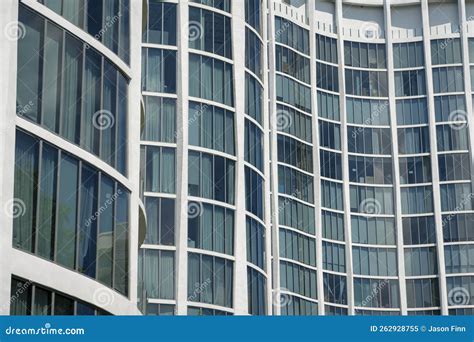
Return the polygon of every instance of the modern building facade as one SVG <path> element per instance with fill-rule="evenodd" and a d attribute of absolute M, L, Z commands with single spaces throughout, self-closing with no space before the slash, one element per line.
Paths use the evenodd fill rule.
<path fill-rule="evenodd" d="M 140 100 L 140 52 L 129 47 L 139 44 L 141 15 L 141 6 L 127 0 L 113 1 L 90 1 L 11 0 L 2 2 L 1 18 L 2 86 L 1 155 L 2 159 L 1 194 L 2 212 L 1 219 L 0 314 L 25 315 L 67 315 L 140 314 L 137 304 L 137 255 L 140 228 L 144 230 L 144 208 L 139 199 L 139 170 L 134 166 L 139 164 Z"/>
<path fill-rule="evenodd" d="M 278 0 L 100 1 L 63 1 L 9 0 L 0 22 L 21 22 L 12 31 L 21 37 L 1 37 L 6 56 L 3 101 L 7 118 L 2 124 L 2 202 L 22 209 L 0 218 L 7 232 L 1 239 L 0 297 L 13 299 L 0 313 L 57 313 L 54 303 L 67 295 L 78 315 L 85 305 L 93 313 L 137 314 L 169 315 L 472 315 L 474 308 L 474 216 L 472 184 L 474 49 L 474 1 L 387 0 L 363 1 Z M 108 302 L 98 297 L 106 291 Z"/>
<path fill-rule="evenodd" d="M 472 314 L 472 262 L 471 127 L 472 104 L 470 73 L 470 15 L 472 3 L 415 1 L 362 3 L 351 1 L 218 1 L 162 2 L 148 1 L 142 49 L 142 93 L 146 99 L 145 132 L 142 136 L 142 171 L 149 230 L 143 252 L 144 281 L 151 314 L 224 314 L 329 315 Z M 175 209 L 174 223 L 164 213 Z M 174 278 L 166 277 L 172 267 Z"/>

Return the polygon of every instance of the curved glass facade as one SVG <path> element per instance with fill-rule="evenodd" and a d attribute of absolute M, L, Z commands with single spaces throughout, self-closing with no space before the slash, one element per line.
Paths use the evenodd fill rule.
<path fill-rule="evenodd" d="M 18 51 L 16 114 L 11 132 L 17 132 L 11 159 L 15 161 L 12 195 L 29 210 L 12 220 L 12 250 L 66 268 L 133 301 L 137 284 L 143 313 L 150 315 L 460 315 L 474 311 L 474 224 L 471 122 L 474 96 L 474 25 L 461 15 L 474 11 L 472 2 L 431 2 L 355 4 L 346 1 L 300 0 L 149 0 L 133 2 L 126 0 L 51 0 L 19 1 L 19 19 L 25 34 L 15 45 Z M 16 312 L 40 313 L 30 297 Z M 137 268 L 133 232 L 146 223 L 147 229 L 140 230 Z M 52 286 L 31 276 L 40 292 Z M 60 287 L 45 294 L 44 301 L 64 292 Z M 75 309 L 85 300 L 72 293 Z M 44 312 L 55 313 L 53 306 L 45 304 Z M 447 17 L 440 18 L 435 12 L 440 9 Z M 129 210 L 139 205 L 141 213 Z"/>
<path fill-rule="evenodd" d="M 61 0 L 38 0 L 38 1 L 76 26 L 85 31 L 111 50 L 128 65 L 130 61 L 130 0 L 79 0 L 75 1 Z"/>
<path fill-rule="evenodd" d="M 64 29 L 37 13 L 20 5 L 19 21 L 25 28 L 25 37 L 19 41 L 18 48 L 17 99 L 17 114 L 40 125 L 44 128 L 89 152 L 97 156 L 123 174 L 127 175 L 127 159 L 128 79 L 111 61 Z"/>
<path fill-rule="evenodd" d="M 272 221 L 278 234 L 279 255 L 279 286 L 276 286 L 274 296 L 280 296 L 278 303 L 294 302 L 291 308 L 281 307 L 281 314 L 300 315 L 316 315 L 318 311 L 318 299 L 316 266 L 315 213 L 313 146 L 313 134 L 312 126 L 314 122 L 312 114 L 309 29 L 277 16 L 274 21 L 275 29 L 274 44 L 276 93 L 276 115 L 272 127 L 275 131 L 277 143 L 277 159 L 271 162 L 277 165 L 272 170 L 278 173 L 278 185 L 273 190 L 273 196 L 278 196 L 278 207 L 274 209 L 279 213 L 278 221 Z"/>
<path fill-rule="evenodd" d="M 8 281 L 11 285 L 10 298 L 17 298 L 17 287 L 23 289 L 20 300 L 10 307 L 10 314 L 47 315 L 92 315 L 138 313 L 136 296 L 130 288 L 136 285 L 134 248 L 130 246 L 139 231 L 135 221 L 139 209 L 133 195 L 137 190 L 130 174 L 135 172 L 129 168 L 132 128 L 130 124 L 129 109 L 134 98 L 130 93 L 132 79 L 130 71 L 130 10 L 128 1 L 46 1 L 34 2 L 17 2 L 18 25 L 22 35 L 12 40 L 17 57 L 16 82 L 12 84 L 12 89 L 16 88 L 16 108 L 11 133 L 13 137 L 11 159 L 12 195 L 11 204 L 13 208 L 20 208 L 21 214 L 6 215 L 11 219 L 12 230 L 4 237 L 11 240 L 11 250 L 5 250 L 16 263 Z M 86 32 L 99 40 L 88 40 Z M 97 298 L 107 296 L 106 304 Z M 80 290 L 86 287 L 91 290 L 87 293 Z M 61 15 L 53 15 L 51 10 Z"/>
<path fill-rule="evenodd" d="M 388 9 L 389 20 L 384 21 L 384 4 L 376 8 L 362 7 L 360 14 L 352 4 L 308 1 L 305 6 L 292 1 L 269 3 L 270 29 L 275 38 L 270 43 L 269 58 L 275 61 L 269 64 L 275 87 L 271 102 L 277 152 L 272 157 L 280 165 L 271 171 L 279 173 L 272 185 L 272 194 L 278 189 L 280 199 L 272 210 L 278 213 L 279 237 L 278 252 L 272 254 L 273 262 L 279 261 L 280 271 L 273 267 L 274 292 L 279 293 L 279 287 L 288 286 L 273 303 L 273 314 L 309 314 L 300 301 L 292 303 L 296 295 L 307 297 L 313 283 L 301 271 L 301 267 L 314 267 L 318 305 L 312 314 L 339 315 L 403 315 L 470 314 L 472 284 L 470 274 L 471 239 L 468 227 L 472 220 L 471 172 L 472 154 L 468 127 L 472 110 L 472 70 L 474 38 L 463 38 L 463 33 L 440 29 L 428 4 L 428 12 L 417 6 L 401 10 L 407 15 L 419 12 L 419 19 L 410 25 L 401 18 L 402 13 Z M 424 37 L 421 28 L 426 23 L 432 31 Z M 455 16 L 446 21 L 461 23 L 467 19 Z M 374 28 L 369 27 L 367 16 L 371 18 Z M 455 301 L 453 296 L 461 294 L 462 300 Z M 318 122 L 308 121 L 317 114 Z M 472 4 L 458 4 L 469 9 Z M 298 271 L 292 266 L 290 262 L 297 263 Z"/>
<path fill-rule="evenodd" d="M 150 0 L 144 2 L 144 10 L 142 40 L 142 80 L 141 88 L 145 111 L 141 129 L 140 179 L 147 219 L 147 231 L 144 242 L 139 251 L 138 270 L 139 286 L 138 290 L 144 297 L 144 313 L 148 315 L 172 315 L 176 313 L 176 230 L 178 206 L 176 202 L 177 184 L 177 158 L 176 154 L 178 105 L 177 92 L 178 69 L 177 64 L 177 30 L 178 6 L 174 3 Z"/>

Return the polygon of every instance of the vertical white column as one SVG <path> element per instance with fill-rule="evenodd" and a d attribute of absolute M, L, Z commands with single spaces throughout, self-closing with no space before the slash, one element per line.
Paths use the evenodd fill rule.
<path fill-rule="evenodd" d="M 272 197 L 271 195 L 272 216 L 271 219 L 272 223 L 271 228 L 272 250 L 271 256 L 272 278 L 269 280 L 273 282 L 273 292 L 271 296 L 272 299 L 279 295 L 280 288 L 279 245 L 279 215 L 278 192 L 278 173 L 277 128 L 277 121 L 276 117 L 277 113 L 276 98 L 275 57 L 275 17 L 274 8 L 275 4 L 273 0 L 269 0 L 268 15 L 268 55 L 269 77 L 267 85 L 269 100 L 269 110 L 268 114 L 270 123 L 269 130 L 269 139 L 271 147 L 271 180 L 270 177 Z M 273 315 L 281 315 L 281 307 L 276 304 L 273 308 Z M 270 259 L 270 252 L 268 256 Z"/>
<path fill-rule="evenodd" d="M 316 246 L 317 286 L 318 308 L 318 315 L 324 315 L 324 309 L 325 305 L 324 298 L 323 268 L 322 255 L 322 232 L 320 184 L 321 179 L 319 169 L 320 171 L 319 144 L 317 95 L 316 58 L 316 35 L 315 24 L 316 20 L 315 15 L 315 0 L 307 0 L 307 4 L 306 8 L 309 19 L 310 31 L 310 50 L 311 92 L 312 96 L 311 100 L 312 112 L 312 132 L 314 181 L 313 181 L 315 212 L 315 220 Z"/>
<path fill-rule="evenodd" d="M 344 54 L 344 40 L 342 32 L 343 20 L 343 5 L 342 0 L 336 0 L 336 25 L 338 38 L 337 39 L 339 74 L 340 111 L 341 125 L 341 138 L 342 160 L 342 178 L 344 182 L 343 187 L 344 211 L 344 231 L 346 247 L 346 259 L 347 289 L 348 315 L 354 315 L 354 301 L 352 255 L 352 243 L 350 209 L 350 190 L 349 181 L 347 127 L 346 103 L 345 99 L 346 93 L 345 89 Z"/>
<path fill-rule="evenodd" d="M 130 203 L 131 207 L 130 222 L 132 222 L 130 238 L 129 259 L 129 286 L 130 300 L 136 303 L 138 298 L 137 288 L 138 276 L 138 251 L 139 247 L 138 243 L 139 225 L 140 177 L 140 145 L 141 116 L 136 114 L 141 112 L 141 58 L 142 24 L 142 2 L 131 2 L 130 13 L 130 66 L 133 76 L 130 81 L 129 86 L 129 100 L 128 104 L 129 108 L 128 155 L 128 173 L 130 181 L 133 186 Z"/>
<path fill-rule="evenodd" d="M 269 31 L 266 29 L 268 24 L 267 9 L 268 4 L 267 0 L 262 0 L 261 15 L 261 34 L 263 41 L 262 51 L 263 57 L 262 66 L 264 74 L 263 77 L 264 88 L 263 97 L 263 114 L 264 142 L 264 164 L 265 186 L 264 190 L 265 222 L 265 270 L 267 275 L 266 288 L 266 294 L 267 314 L 272 315 L 273 300 L 272 291 L 272 262 L 271 257 L 272 249 L 271 218 L 272 212 L 270 190 L 271 192 L 271 184 L 270 171 L 271 167 L 270 162 L 271 158 L 270 153 L 271 136 L 270 135 L 270 115 L 267 114 L 270 112 L 269 92 L 268 85 L 269 80 L 268 63 L 267 35 Z"/>
<path fill-rule="evenodd" d="M 402 211 L 401 200 L 399 161 L 397 123 L 396 102 L 395 97 L 396 93 L 394 69 L 392 37 L 391 10 L 390 0 L 384 0 L 385 37 L 386 43 L 386 48 L 388 80 L 389 109 L 391 132 L 392 139 L 393 181 L 394 199 L 395 219 L 397 250 L 400 308 L 402 315 L 406 315 L 407 304 L 406 295 L 405 268 L 404 258 L 403 239 Z"/>
<path fill-rule="evenodd" d="M 177 92 L 178 96 L 177 105 L 177 149 L 176 153 L 177 157 L 176 187 L 176 230 L 175 234 L 176 248 L 176 311 L 177 315 L 187 315 L 187 289 L 188 269 L 187 246 L 188 206 L 187 200 L 188 168 L 188 130 L 189 116 L 188 109 L 189 55 L 188 41 L 189 33 L 188 15 L 189 10 L 187 1 L 179 1 L 177 7 L 177 24 L 178 30 L 177 34 L 178 54 L 177 59 L 178 73 Z"/>
<path fill-rule="evenodd" d="M 0 315 L 8 315 L 10 311 L 10 306 L 5 304 L 10 303 L 11 269 L 12 229 L 13 220 L 7 209 L 7 203 L 13 199 L 14 193 L 15 138 L 16 98 L 17 49 L 17 41 L 10 38 L 3 29 L 0 35 L 0 72 L 2 76 L 0 79 L 0 88 L 3 89 L 0 93 L 0 159 L 2 164 L 0 167 L 0 220 L 0 303 L 4 304 L 0 306 Z M 2 9 L 0 12 L 0 27 L 5 28 L 8 26 L 13 25 L 18 21 L 18 0 L 7 0 L 2 2 Z"/>
<path fill-rule="evenodd" d="M 248 314 L 247 268 L 246 229 L 245 199 L 246 195 L 245 190 L 244 140 L 245 132 L 245 103 L 244 99 L 245 89 L 245 54 L 245 46 L 243 43 L 245 39 L 245 7 L 243 1 L 232 1 L 232 40 L 234 60 L 234 99 L 236 123 L 236 153 L 237 159 L 235 176 L 236 176 L 235 199 L 236 210 L 235 214 L 234 253 L 235 257 L 234 274 L 234 307 L 236 315 L 244 315 Z"/>
<path fill-rule="evenodd" d="M 437 151 L 436 130 L 434 96 L 432 70 L 431 52 L 429 15 L 428 0 L 421 0 L 421 5 L 423 28 L 423 36 L 426 78 L 428 111 L 429 115 L 429 126 L 432 176 L 433 187 L 434 217 L 436 229 L 437 250 L 439 274 L 439 284 L 440 296 L 441 312 L 444 316 L 448 314 L 447 305 L 446 280 L 445 261 L 444 254 L 441 209 L 441 203 L 439 179 L 439 173 Z"/>

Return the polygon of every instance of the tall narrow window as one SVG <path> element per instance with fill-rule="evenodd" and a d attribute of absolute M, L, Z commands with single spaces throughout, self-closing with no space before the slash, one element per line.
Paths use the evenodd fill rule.
<path fill-rule="evenodd" d="M 115 194 L 114 183 L 110 178 L 102 175 L 100 185 L 100 191 L 98 217 L 99 223 L 97 245 L 97 257 L 98 269 L 97 279 L 110 287 L 112 286 L 113 254 L 114 213 Z"/>
<path fill-rule="evenodd" d="M 58 191 L 58 213 L 56 237 L 57 241 L 56 262 L 64 266 L 71 268 L 75 268 L 75 255 L 76 245 L 78 194 L 79 163 L 74 159 L 62 153 L 60 165 Z"/>
<path fill-rule="evenodd" d="M 78 263 L 79 271 L 93 278 L 96 276 L 96 262 L 97 240 L 97 220 L 96 218 L 98 206 L 98 175 L 94 170 L 87 166 L 82 166 L 81 187 L 81 191 L 80 195 L 81 201 L 81 206 L 80 210 L 81 216 L 79 238 L 79 258 Z"/>
<path fill-rule="evenodd" d="M 21 115 L 26 117 L 38 123 L 41 104 L 41 100 L 38 94 L 40 94 L 40 82 L 42 74 L 42 53 L 44 26 L 44 22 L 43 18 L 34 14 L 30 11 L 25 9 L 24 7 L 20 7 L 19 20 L 26 28 L 24 38 L 18 40 L 18 57 L 17 96 L 17 112 Z"/>
<path fill-rule="evenodd" d="M 50 130 L 57 133 L 59 129 L 60 102 L 61 80 L 62 69 L 63 31 L 56 26 L 48 22 L 46 36 L 44 46 L 44 70 L 42 91 L 43 119 L 42 117 L 43 124 Z"/>
<path fill-rule="evenodd" d="M 84 105 L 81 126 L 81 145 L 88 151 L 98 155 L 100 146 L 99 147 L 100 129 L 99 131 L 101 116 L 105 113 L 101 109 L 101 100 L 100 96 L 101 92 L 101 79 L 102 61 L 100 55 L 92 49 L 88 49 L 86 52 L 85 68 L 83 90 L 83 101 Z"/>
<path fill-rule="evenodd" d="M 39 211 L 37 229 L 37 254 L 48 259 L 53 260 L 54 244 L 54 229 L 56 217 L 56 184 L 57 176 L 58 154 L 57 149 L 43 143 L 41 162 L 39 195 L 38 193 Z"/>
<path fill-rule="evenodd" d="M 71 35 L 66 34 L 65 47 L 65 57 L 63 74 L 62 109 L 63 116 L 61 126 L 61 135 L 65 137 L 68 140 L 79 144 L 79 133 L 81 110 L 82 76 L 82 54 L 83 44 Z"/>
<path fill-rule="evenodd" d="M 36 220 L 37 187 L 38 167 L 38 141 L 29 135 L 18 131 L 16 139 L 15 175 L 14 182 L 15 186 L 14 191 L 14 196 L 13 211 L 17 206 L 21 215 L 15 215 L 15 212 L 10 213 L 15 216 L 13 227 L 13 246 L 33 253 L 34 241 L 34 228 Z"/>
<path fill-rule="evenodd" d="M 116 217 L 114 237 L 114 288 L 119 292 L 125 295 L 128 295 L 128 272 L 129 262 L 128 263 L 129 250 L 129 194 L 122 186 L 118 186 L 117 190 Z"/>

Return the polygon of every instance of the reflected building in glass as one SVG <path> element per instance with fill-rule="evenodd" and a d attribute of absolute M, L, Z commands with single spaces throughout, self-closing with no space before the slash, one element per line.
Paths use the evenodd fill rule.
<path fill-rule="evenodd" d="M 0 296 L 13 298 L 18 288 L 29 288 L 11 307 L 10 313 L 55 314 L 64 310 L 77 314 L 102 314 L 211 315 L 471 315 L 474 309 L 474 216 L 472 184 L 472 92 L 474 77 L 474 2 L 465 0 L 436 2 L 426 0 L 372 1 L 369 5 L 353 0 L 146 0 L 60 1 L 14 0 L 5 12 L 6 22 L 18 20 L 11 39 L 0 40 L 13 66 L 5 70 L 6 113 L 17 112 L 1 123 L 4 156 L 2 203 L 11 203 L 1 225 L 12 228 L 0 241 L 0 254 L 7 272 L 0 272 Z M 105 290 L 112 293 L 112 305 L 97 296 Z"/>

